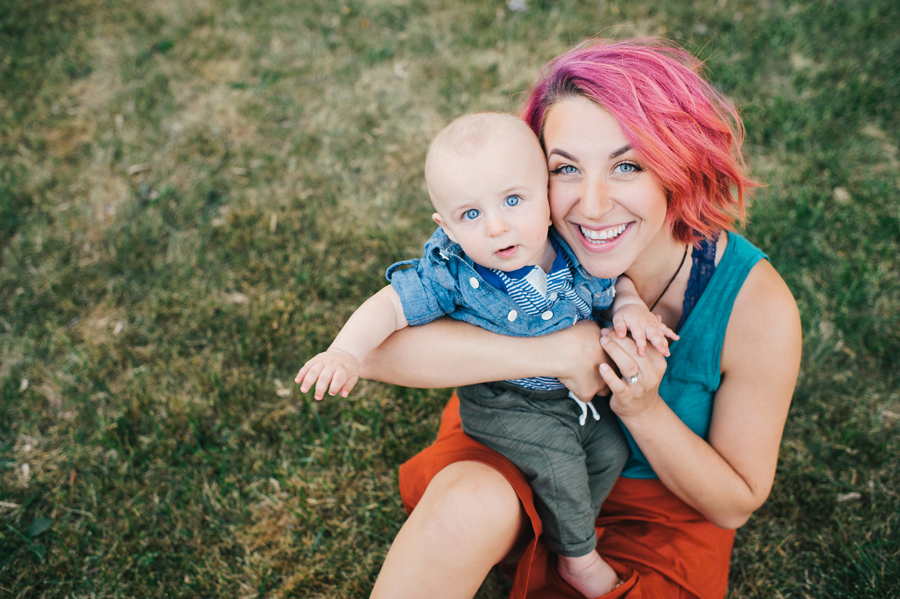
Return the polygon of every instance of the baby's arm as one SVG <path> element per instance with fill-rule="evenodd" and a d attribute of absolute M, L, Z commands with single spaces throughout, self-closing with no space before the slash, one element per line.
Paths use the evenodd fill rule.
<path fill-rule="evenodd" d="M 327 351 L 321 353 L 306 362 L 295 377 L 295 383 L 301 384 L 301 391 L 305 393 L 315 384 L 314 398 L 321 401 L 326 391 L 332 396 L 340 392 L 342 397 L 347 397 L 359 378 L 360 364 L 373 349 L 377 347 L 394 332 L 404 328 L 408 325 L 399 296 L 392 286 L 388 285 L 371 297 L 358 308 L 344 326 Z"/>
<path fill-rule="evenodd" d="M 667 337 L 675 341 L 680 337 L 666 325 L 662 323 L 660 317 L 650 312 L 646 305 L 639 296 L 632 281 L 627 276 L 619 276 L 615 286 L 616 291 L 615 300 L 611 307 L 613 324 L 617 337 L 624 338 L 629 331 L 636 343 L 639 355 L 644 356 L 647 340 L 661 353 L 666 356 L 670 356 Z"/>

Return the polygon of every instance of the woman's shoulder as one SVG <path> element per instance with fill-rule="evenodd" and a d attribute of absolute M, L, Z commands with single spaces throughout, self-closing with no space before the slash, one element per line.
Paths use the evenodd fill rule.
<path fill-rule="evenodd" d="M 735 310 L 740 313 L 753 312 L 757 310 L 770 311 L 787 315 L 798 312 L 796 303 L 787 285 L 768 259 L 766 254 L 741 235 L 733 232 L 721 236 L 718 244 L 720 249 L 724 239 L 726 246 L 725 250 L 717 255 L 729 255 L 731 259 L 745 263 L 749 269 L 735 300 Z"/>
<path fill-rule="evenodd" d="M 766 352 L 793 354 L 799 354 L 801 333 L 799 311 L 795 300 L 786 283 L 768 260 L 758 259 L 750 269 L 736 297 L 726 331 L 723 347 L 723 367 L 732 362 L 729 357 L 740 361 L 757 357 Z M 747 250 L 761 251 L 744 239 L 732 235 L 729 243 L 749 246 Z"/>

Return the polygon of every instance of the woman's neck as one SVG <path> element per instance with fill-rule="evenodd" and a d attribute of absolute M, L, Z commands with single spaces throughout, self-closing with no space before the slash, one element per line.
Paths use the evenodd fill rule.
<path fill-rule="evenodd" d="M 686 261 L 685 244 L 676 240 L 670 235 L 666 234 L 655 243 L 648 247 L 625 273 L 633 282 L 639 295 L 649 307 L 655 302 L 662 300 L 661 295 L 665 291 L 666 296 L 680 298 L 683 294 L 683 285 L 678 284 L 691 269 L 683 267 Z"/>

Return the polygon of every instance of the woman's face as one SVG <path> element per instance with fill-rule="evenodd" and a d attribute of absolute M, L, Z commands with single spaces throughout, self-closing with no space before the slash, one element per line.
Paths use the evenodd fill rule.
<path fill-rule="evenodd" d="M 610 278 L 623 274 L 638 261 L 646 260 L 664 249 L 669 238 L 666 223 L 667 204 L 665 191 L 631 148 L 615 118 L 599 105 L 581 97 L 562 100 L 552 106 L 545 116 L 544 139 L 549 171 L 549 195 L 552 220 L 557 230 L 569 244 L 587 271 L 596 277 Z"/>

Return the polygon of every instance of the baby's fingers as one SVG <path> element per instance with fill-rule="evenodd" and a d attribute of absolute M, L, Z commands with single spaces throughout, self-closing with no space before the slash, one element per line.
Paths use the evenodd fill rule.
<path fill-rule="evenodd" d="M 617 314 L 613 316 L 613 324 L 616 335 L 620 338 L 624 338 L 628 332 L 628 328 L 626 320 L 623 315 Z"/>
<path fill-rule="evenodd" d="M 349 376 L 349 373 L 343 368 L 338 368 L 335 373 L 331 381 L 328 392 L 329 396 L 333 396 L 340 393 L 342 397 L 347 397 L 358 379 L 358 376 Z"/>
<path fill-rule="evenodd" d="M 660 321 L 657 325 L 661 332 L 661 334 L 670 339 L 675 340 L 681 339 L 677 333 L 662 322 L 660 317 Z"/>
<path fill-rule="evenodd" d="M 341 396 L 346 398 L 350 393 L 355 386 L 358 381 L 359 376 L 353 376 L 341 387 L 340 392 Z"/>
<path fill-rule="evenodd" d="M 295 382 L 301 385 L 301 392 L 306 393 L 316 382 L 324 366 L 321 362 L 311 360 L 305 364 L 295 378 Z"/>
<path fill-rule="evenodd" d="M 646 332 L 647 338 L 654 347 L 663 355 L 669 357 L 670 353 L 667 339 L 659 328 L 653 327 L 647 327 Z"/>
<path fill-rule="evenodd" d="M 631 331 L 632 337 L 636 345 L 637 351 L 639 356 L 645 356 L 646 350 L 646 327 L 634 327 Z"/>
<path fill-rule="evenodd" d="M 305 363 L 294 378 L 294 382 L 297 384 L 301 383 L 309 370 L 311 366 L 310 362 Z"/>
<path fill-rule="evenodd" d="M 326 365 L 318 377 L 316 381 L 314 396 L 315 400 L 322 400 L 332 383 L 335 373 L 335 369 L 333 365 Z"/>

